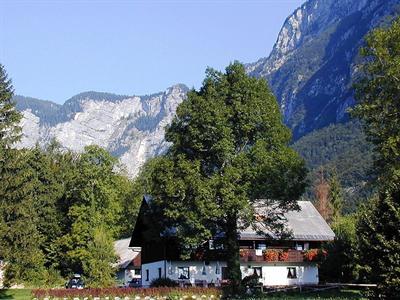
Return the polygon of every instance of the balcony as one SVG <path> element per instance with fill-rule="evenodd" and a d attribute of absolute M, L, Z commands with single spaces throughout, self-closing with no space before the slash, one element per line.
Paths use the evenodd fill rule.
<path fill-rule="evenodd" d="M 262 262 L 266 263 L 283 262 L 315 262 L 320 261 L 325 258 L 327 254 L 324 250 L 318 249 L 312 249 L 305 251 L 290 249 L 268 249 L 264 250 L 246 249 L 240 249 L 240 262 Z"/>

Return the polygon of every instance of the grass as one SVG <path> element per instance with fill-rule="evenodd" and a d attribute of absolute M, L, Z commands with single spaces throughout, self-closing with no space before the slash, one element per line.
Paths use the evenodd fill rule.
<path fill-rule="evenodd" d="M 299 300 L 315 300 L 319 299 L 332 300 L 353 300 L 357 299 L 361 300 L 361 299 L 365 300 L 368 298 L 363 297 L 362 292 L 357 290 L 348 290 L 342 289 L 344 290 L 332 290 L 316 292 L 302 292 L 304 293 L 296 292 L 289 292 L 283 293 L 285 292 L 277 293 L 272 295 L 250 298 L 248 299 L 255 299 L 259 300 L 270 299 L 276 299 Z"/>
<path fill-rule="evenodd" d="M 280 293 L 272 295 L 268 295 L 252 296 L 248 297 L 247 300 L 254 299 L 254 300 L 275 299 L 300 300 L 315 300 L 319 299 L 330 300 L 343 300 L 368 299 L 362 296 L 362 292 L 357 290 L 333 290 L 317 292 L 305 292 L 301 293 L 297 292 L 285 293 Z M 31 289 L 0 289 L 0 300 L 27 300 L 31 299 Z"/>
<path fill-rule="evenodd" d="M 0 300 L 13 300 L 11 299 L 20 300 L 27 300 L 31 299 L 31 290 L 29 289 L 0 289 Z"/>

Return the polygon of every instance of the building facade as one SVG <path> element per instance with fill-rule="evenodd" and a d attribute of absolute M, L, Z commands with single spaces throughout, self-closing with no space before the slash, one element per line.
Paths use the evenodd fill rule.
<path fill-rule="evenodd" d="M 284 214 L 287 221 L 287 227 L 290 232 L 290 238 L 284 239 L 278 239 L 271 233 L 266 231 L 261 234 L 249 228 L 240 231 L 238 238 L 240 249 L 240 267 L 243 278 L 250 276 L 256 276 L 259 284 L 265 286 L 314 285 L 319 283 L 318 270 L 318 264 L 324 257 L 326 253 L 322 248 L 323 243 L 334 239 L 334 234 L 328 225 L 311 203 L 307 201 L 298 201 L 300 211 L 291 211 Z M 178 243 L 171 237 L 163 237 L 158 229 L 154 227 L 154 221 L 149 213 L 149 200 L 145 198 L 142 203 L 138 219 L 129 246 L 137 251 L 141 251 L 142 264 L 141 269 L 143 287 L 149 287 L 152 281 L 158 278 L 169 278 L 176 281 L 183 286 L 218 286 L 227 283 L 225 254 L 221 246 L 217 247 L 213 240 L 207 241 L 187 260 L 180 260 Z"/>

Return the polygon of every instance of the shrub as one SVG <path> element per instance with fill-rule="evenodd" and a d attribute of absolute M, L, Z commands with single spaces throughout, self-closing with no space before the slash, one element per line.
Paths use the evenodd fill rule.
<path fill-rule="evenodd" d="M 246 286 L 253 287 L 258 285 L 259 283 L 259 276 L 258 278 L 257 274 L 252 274 L 254 275 L 250 275 L 243 278 L 241 284 L 242 282 L 242 286 Z"/>
<path fill-rule="evenodd" d="M 322 249 L 312 249 L 308 250 L 303 253 L 304 261 L 313 262 L 319 261 L 323 261 L 327 256 L 327 251 Z"/>
<path fill-rule="evenodd" d="M 169 278 L 157 278 L 159 279 L 155 279 L 150 283 L 150 287 L 177 287 L 179 284 L 175 281 Z"/>

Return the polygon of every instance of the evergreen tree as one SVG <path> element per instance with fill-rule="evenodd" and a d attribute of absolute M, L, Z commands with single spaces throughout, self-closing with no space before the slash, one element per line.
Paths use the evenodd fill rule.
<path fill-rule="evenodd" d="M 332 221 L 334 222 L 340 218 L 342 214 L 343 206 L 343 191 L 337 174 L 335 170 L 331 173 L 328 183 L 329 185 L 329 200 L 332 210 Z"/>
<path fill-rule="evenodd" d="M 7 263 L 5 273 L 5 284 L 25 282 L 38 282 L 43 279 L 44 263 L 44 256 L 39 247 L 42 238 L 36 226 L 38 224 L 34 198 L 35 187 L 34 180 L 34 171 L 29 165 L 29 152 L 17 150 L 11 147 L 19 140 L 21 129 L 19 125 L 21 114 L 17 112 L 12 101 L 13 89 L 10 81 L 7 77 L 4 67 L 0 65 L 0 183 L 0 256 L 4 258 Z"/>
<path fill-rule="evenodd" d="M 257 221 L 278 234 L 283 234 L 282 212 L 297 207 L 296 200 L 305 189 L 305 170 L 304 163 L 297 154 L 287 146 L 290 140 L 290 131 L 283 124 L 276 100 L 263 79 L 247 77 L 243 66 L 237 62 L 227 67 L 225 74 L 209 69 L 200 91 L 191 90 L 188 94 L 187 99 L 178 107 L 176 116 L 166 132 L 166 139 L 173 144 L 165 157 L 156 158 L 147 165 L 148 174 L 144 174 L 149 185 L 148 191 L 153 198 L 153 209 L 160 214 L 159 220 L 162 226 L 173 226 L 185 249 L 194 249 L 205 240 L 212 238 L 217 233 L 223 233 L 227 264 L 227 275 L 234 287 L 239 286 L 241 277 L 237 236 L 240 226 L 255 225 Z M 273 209 L 272 201 L 257 199 L 274 199 L 281 212 L 275 210 L 264 220 L 255 217 L 254 203 L 262 204 L 265 209 Z"/>
<path fill-rule="evenodd" d="M 363 120 L 365 125 L 365 130 L 369 139 L 375 146 L 376 153 L 375 158 L 375 169 L 378 175 L 378 197 L 360 219 L 357 231 L 360 238 L 360 250 L 361 264 L 366 267 L 368 279 L 378 284 L 375 297 L 395 299 L 400 293 L 400 202 L 400 126 L 400 18 L 388 28 L 376 29 L 367 38 L 367 45 L 362 51 L 366 61 L 363 67 L 364 76 L 357 86 L 357 98 L 359 103 L 352 113 Z"/>
<path fill-rule="evenodd" d="M 355 215 L 348 215 L 346 216 L 340 216 L 335 218 L 331 226 L 335 234 L 335 240 L 325 245 L 328 255 L 325 261 L 323 261 L 319 271 L 321 281 L 342 282 L 353 282 L 358 280 L 357 250 L 358 250 L 357 245 L 356 224 L 357 218 Z"/>
<path fill-rule="evenodd" d="M 11 81 L 8 77 L 6 72 L 4 66 L 0 64 L 0 148 L 2 151 L 9 148 L 16 142 L 20 139 L 20 135 L 21 129 L 19 123 L 22 117 L 22 116 L 15 108 L 15 104 L 12 99 L 13 97 L 13 87 Z M 0 157 L 2 162 L 7 158 L 3 156 L 7 153 L 1 153 L 3 157 Z"/>

